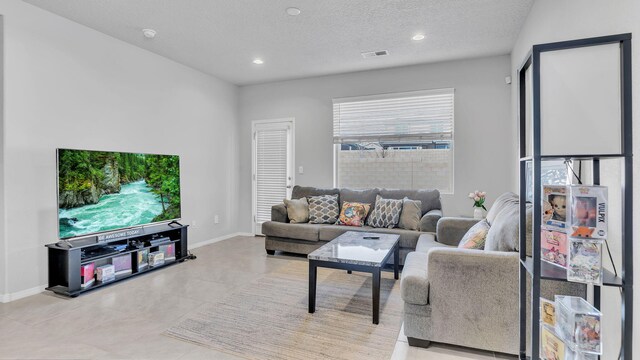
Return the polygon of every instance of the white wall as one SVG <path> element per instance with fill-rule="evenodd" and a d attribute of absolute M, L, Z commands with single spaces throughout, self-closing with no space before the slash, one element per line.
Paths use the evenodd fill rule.
<path fill-rule="evenodd" d="M 465 195 L 474 190 L 488 191 L 489 203 L 503 192 L 511 189 L 516 166 L 509 153 L 515 140 L 512 136 L 514 124 L 510 116 L 510 85 L 506 85 L 504 78 L 510 73 L 510 58 L 506 55 L 495 57 L 405 67 L 328 76 L 240 87 L 240 115 L 241 121 L 239 133 L 240 151 L 240 205 L 239 230 L 251 232 L 251 120 L 291 117 L 295 117 L 295 167 L 304 166 L 304 175 L 296 174 L 295 184 L 324 187 L 331 187 L 333 182 L 332 117 L 332 98 L 440 88 L 455 88 L 455 173 L 454 195 L 442 195 L 445 215 L 472 215 L 472 205 Z"/>
<path fill-rule="evenodd" d="M 0 263 L 5 262 L 6 282 L 0 290 L 9 299 L 20 292 L 46 284 L 47 278 L 45 244 L 57 241 L 56 170 L 55 151 L 57 147 L 174 154 L 181 155 L 182 211 L 184 223 L 198 222 L 190 230 L 190 244 L 236 232 L 237 164 L 237 109 L 238 91 L 237 87 L 17 0 L 5 0 L 0 3 L 0 13 L 4 18 L 4 43 L 5 104 L 4 122 L 5 220 L 1 227 L 4 231 L 6 251 L 0 250 Z M 220 224 L 213 225 L 214 214 L 220 214 Z"/>
<path fill-rule="evenodd" d="M 532 45 L 543 43 L 632 32 L 634 37 L 633 52 L 633 102 L 634 112 L 633 121 L 635 125 L 633 130 L 634 154 L 634 169 L 638 170 L 640 150 L 640 142 L 638 125 L 640 120 L 640 69 L 637 65 L 640 61 L 640 48 L 637 44 L 637 40 L 640 35 L 640 2 L 633 0 L 608 1 L 586 0 L 537 0 L 534 4 L 512 52 L 512 75 L 515 80 L 518 69 Z M 616 359 L 620 340 L 619 322 L 620 316 L 620 297 L 616 289 L 605 288 L 603 295 L 604 328 L 603 333 L 605 355 L 602 359 Z M 634 339 L 624 339 L 624 341 L 632 341 L 636 344 L 640 343 L 640 294 L 635 293 Z M 609 243 L 619 269 L 621 264 L 620 238 L 615 236 L 609 236 Z M 640 258 L 640 222 L 635 221 L 634 226 L 634 258 Z M 636 170 L 634 182 L 634 202 L 637 220 L 640 201 L 640 178 Z M 605 181 L 618 175 L 617 167 L 607 164 L 602 170 Z M 517 118 L 517 85 L 512 90 L 512 115 L 514 123 Z M 614 202 L 620 191 L 613 186 L 619 186 L 619 179 L 606 184 L 612 187 L 610 194 Z M 511 162 L 517 162 L 517 142 L 513 142 L 512 155 Z M 612 211 L 611 226 L 619 226 L 619 220 Z M 635 279 L 640 278 L 640 265 L 636 264 L 634 271 Z M 640 350 L 636 347 L 635 352 L 637 357 Z M 515 181 L 512 188 L 517 189 Z M 605 258 L 605 265 L 610 262 Z"/>

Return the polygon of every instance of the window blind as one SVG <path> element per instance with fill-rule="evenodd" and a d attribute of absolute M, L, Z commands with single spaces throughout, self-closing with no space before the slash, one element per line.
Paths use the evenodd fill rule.
<path fill-rule="evenodd" d="M 452 140 L 454 128 L 454 89 L 433 90 L 337 99 L 333 99 L 333 135 L 334 143 L 358 143 L 370 141 L 404 141 L 427 140 Z"/>
<path fill-rule="evenodd" d="M 256 187 L 257 191 L 256 198 L 256 222 L 260 223 L 271 220 L 271 207 L 275 204 L 281 203 L 286 196 L 287 176 L 287 130 L 281 129 L 256 130 L 256 153 L 257 157 L 256 172 Z"/>

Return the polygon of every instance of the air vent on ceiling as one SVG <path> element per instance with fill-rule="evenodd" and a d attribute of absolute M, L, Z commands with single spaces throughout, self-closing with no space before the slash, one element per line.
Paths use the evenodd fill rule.
<path fill-rule="evenodd" d="M 363 58 L 367 58 L 384 56 L 389 55 L 389 52 L 386 50 L 380 50 L 382 51 L 378 51 L 362 52 L 361 54 Z"/>

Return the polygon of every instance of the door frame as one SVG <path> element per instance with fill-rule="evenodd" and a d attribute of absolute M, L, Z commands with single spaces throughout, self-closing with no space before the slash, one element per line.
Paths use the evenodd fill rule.
<path fill-rule="evenodd" d="M 286 123 L 290 123 L 291 127 L 291 147 L 290 151 L 291 163 L 291 185 L 293 189 L 295 182 L 295 122 L 295 117 L 288 117 L 284 118 L 280 118 L 257 120 L 253 120 L 251 123 L 251 134 L 250 132 L 252 148 L 251 154 L 252 162 L 251 169 L 252 203 L 251 219 L 252 227 L 252 231 L 254 235 L 263 235 L 257 231 L 257 185 L 256 170 L 257 165 L 256 152 L 256 140 L 255 136 L 256 132 L 256 126 L 263 124 Z"/>

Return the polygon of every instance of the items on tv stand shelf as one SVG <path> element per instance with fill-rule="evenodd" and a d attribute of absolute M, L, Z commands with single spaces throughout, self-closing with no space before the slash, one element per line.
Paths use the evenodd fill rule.
<path fill-rule="evenodd" d="M 75 297 L 84 292 L 96 289 L 112 283 L 181 262 L 189 258 L 188 250 L 187 230 L 188 226 L 163 224 L 143 228 L 134 235 L 114 237 L 107 241 L 100 241 L 97 236 L 77 240 L 69 241 L 71 245 L 56 243 L 46 245 L 48 252 L 48 285 L 47 289 L 61 295 Z M 150 253 L 163 252 L 164 261 L 153 266 L 149 262 Z M 87 275 L 88 269 L 95 269 L 93 281 Z"/>
<path fill-rule="evenodd" d="M 535 45 L 519 71 L 520 87 L 519 107 L 520 127 L 520 212 L 524 213 L 528 190 L 527 175 L 531 164 L 533 190 L 532 257 L 527 256 L 526 240 L 527 236 L 526 216 L 520 216 L 520 359 L 527 359 L 527 325 L 531 335 L 530 359 L 547 358 L 550 354 L 544 350 L 555 349 L 552 355 L 567 359 L 578 359 L 571 352 L 583 353 L 584 358 L 597 358 L 602 352 L 600 333 L 600 320 L 608 315 L 601 313 L 601 286 L 618 287 L 622 296 L 621 341 L 611 341 L 623 344 L 620 350 L 621 359 L 632 359 L 633 291 L 633 201 L 632 194 L 633 178 L 632 147 L 631 34 L 617 35 L 545 44 Z M 566 55 L 569 50 L 613 44 L 619 45 L 620 67 L 620 92 L 620 104 L 620 114 L 612 114 L 609 120 L 612 128 L 614 119 L 620 119 L 620 151 L 616 153 L 545 155 L 541 150 L 543 108 L 541 104 L 541 56 L 557 51 Z M 621 171 L 621 205 L 620 218 L 611 223 L 621 224 L 620 236 L 622 259 L 621 273 L 613 273 L 601 267 L 602 244 L 607 236 L 607 218 L 606 189 L 599 187 L 585 187 L 579 198 L 556 187 L 545 191 L 542 185 L 541 167 L 543 162 L 557 159 L 591 161 L 592 185 L 600 185 L 600 161 L 619 159 Z M 556 295 L 556 305 L 565 306 L 552 315 L 550 301 L 541 299 L 541 279 L 557 281 L 576 281 L 588 283 L 593 287 L 593 307 L 584 301 Z M 597 202 L 597 222 L 593 221 L 596 215 L 588 216 L 571 214 L 572 210 L 585 210 L 567 208 L 570 212 L 557 221 L 550 221 L 553 210 L 550 195 L 563 196 L 562 202 L 554 205 L 565 206 L 569 203 L 586 207 L 581 201 Z M 544 231 L 562 231 L 564 227 L 567 239 L 566 250 L 558 245 L 553 250 L 546 246 L 552 236 Z M 588 245 L 589 257 L 572 267 L 572 255 L 585 255 Z M 557 336 L 549 325 L 555 321 L 559 318 L 555 330 L 561 330 L 564 325 L 569 329 Z M 532 136 L 526 132 L 527 124 L 527 114 L 532 114 Z M 531 276 L 531 296 L 527 296 L 527 276 Z M 531 316 L 527 319 L 527 298 L 531 301 Z M 529 91 L 526 85 L 532 79 L 531 98 L 527 96 Z M 562 259 L 555 255 L 568 255 L 565 268 Z M 527 154 L 527 144 L 531 140 L 532 155 Z M 561 238 L 557 236 L 551 240 L 559 244 Z M 576 219 L 585 221 L 584 225 L 574 223 Z M 567 351 L 561 354 L 557 349 L 562 348 Z M 583 336 L 579 338 L 578 329 Z M 540 311 L 540 304 L 545 311 Z"/>

